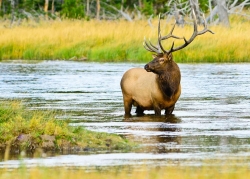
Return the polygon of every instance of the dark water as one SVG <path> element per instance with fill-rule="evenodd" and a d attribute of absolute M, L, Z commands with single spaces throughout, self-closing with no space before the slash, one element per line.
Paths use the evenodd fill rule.
<path fill-rule="evenodd" d="M 25 158 L 22 162 L 27 165 L 66 166 L 102 166 L 146 164 L 153 165 L 165 165 L 170 162 L 191 165 L 199 165 L 202 159 L 217 159 L 222 160 L 228 158 L 236 159 L 240 157 L 249 159 L 250 155 L 250 69 L 250 64 L 179 64 L 182 74 L 182 94 L 176 106 L 173 116 L 154 117 L 153 112 L 148 111 L 145 116 L 141 117 L 134 116 L 127 120 L 123 119 L 123 103 L 119 83 L 123 73 L 131 67 L 143 67 L 145 64 L 119 63 L 97 63 L 54 61 L 32 62 L 14 61 L 0 62 L 0 99 L 20 99 L 33 108 L 64 110 L 64 115 L 59 117 L 72 119 L 71 125 L 78 126 L 84 126 L 91 130 L 120 134 L 129 139 L 140 143 L 142 147 L 130 153 L 111 152 L 107 153 L 83 155 L 84 154 L 63 155 L 38 159 Z M 0 166 L 8 165 L 13 168 L 21 163 L 17 160 L 10 160 L 6 162 L 0 162 Z"/>

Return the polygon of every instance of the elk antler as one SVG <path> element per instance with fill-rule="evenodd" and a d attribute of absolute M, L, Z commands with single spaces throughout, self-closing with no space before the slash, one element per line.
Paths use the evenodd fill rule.
<path fill-rule="evenodd" d="M 207 24 L 203 13 L 204 27 L 205 28 L 201 31 L 198 31 L 197 19 L 195 13 L 193 9 L 192 8 L 192 13 L 194 24 L 194 31 L 192 35 L 189 40 L 185 40 L 187 39 L 184 37 L 183 38 L 173 35 L 174 27 L 175 29 L 176 21 L 172 28 L 169 34 L 165 36 L 161 37 L 160 22 L 160 16 L 159 14 L 158 31 L 158 47 L 157 47 L 150 42 L 150 40 L 149 39 L 149 44 L 144 37 L 144 42 L 143 44 L 145 49 L 151 52 L 154 52 L 158 54 L 167 53 L 169 53 L 168 54 L 178 50 L 182 49 L 188 45 L 194 40 L 196 36 L 201 35 L 207 32 L 214 34 L 212 31 L 207 28 Z M 174 48 L 174 42 L 173 42 L 170 50 L 168 51 L 165 50 L 162 45 L 161 42 L 163 40 L 170 39 L 168 38 L 183 39 L 184 39 L 184 44 L 176 48 Z"/>
<path fill-rule="evenodd" d="M 161 37 L 160 20 L 161 17 L 159 13 L 158 29 L 158 47 L 157 47 L 150 42 L 150 39 L 148 44 L 148 41 L 147 43 L 145 36 L 144 38 L 144 42 L 143 44 L 145 49 L 149 51 L 154 52 L 158 54 L 164 53 L 168 53 L 167 52 L 163 47 L 161 43 L 161 40 L 163 40 L 173 37 L 171 38 L 180 39 L 184 39 L 179 37 L 178 37 L 172 34 L 174 30 L 176 23 L 176 21 L 170 32 L 167 36 Z"/>
<path fill-rule="evenodd" d="M 208 29 L 204 14 L 203 13 L 204 29 L 202 31 L 198 31 L 197 19 L 195 13 L 193 9 L 192 8 L 192 13 L 194 24 L 194 31 L 192 35 L 189 40 L 185 40 L 187 39 L 184 37 L 183 38 L 185 42 L 184 44 L 176 48 L 172 48 L 174 47 L 174 41 L 171 48 L 168 52 L 169 53 L 173 53 L 171 52 L 177 51 L 182 49 L 188 45 L 194 40 L 196 36 L 201 35 L 207 32 L 209 32 L 213 34 L 215 33 L 213 32 L 212 31 Z M 164 37 L 160 40 L 164 40 L 166 38 Z"/>

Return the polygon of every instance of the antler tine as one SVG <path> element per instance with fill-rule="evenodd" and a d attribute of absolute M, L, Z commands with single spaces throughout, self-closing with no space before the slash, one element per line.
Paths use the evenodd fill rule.
<path fill-rule="evenodd" d="M 198 31 L 198 28 L 196 15 L 192 6 L 191 5 L 192 9 L 192 13 L 194 24 L 194 31 L 192 35 L 189 40 L 186 40 L 185 36 L 184 39 L 183 37 L 185 43 L 182 45 L 176 48 L 173 48 L 173 45 L 172 47 L 168 53 L 173 53 L 171 52 L 177 51 L 181 49 L 182 49 L 188 45 L 194 40 L 196 36 L 201 35 L 207 32 L 209 32 L 213 34 L 215 33 L 213 32 L 212 31 L 208 29 L 207 24 L 203 13 L 204 27 L 205 28 L 201 31 Z"/>
<path fill-rule="evenodd" d="M 174 46 L 174 41 L 173 41 L 170 51 L 172 51 Z M 169 52 L 168 51 L 168 53 L 169 53 Z"/>
<path fill-rule="evenodd" d="M 161 32 L 159 31 L 161 31 L 160 27 L 160 23 L 161 15 L 159 14 L 158 28 L 158 44 L 161 49 L 163 52 L 163 53 L 167 53 L 167 52 L 163 47 L 161 43 Z"/>
<path fill-rule="evenodd" d="M 157 47 L 151 43 L 150 39 L 149 42 L 151 46 L 152 47 L 158 51 L 159 51 L 159 47 Z"/>
<path fill-rule="evenodd" d="M 151 43 L 149 39 L 149 45 L 148 42 L 146 40 L 145 36 L 144 38 L 144 42 L 143 45 L 145 49 L 151 52 L 160 53 L 161 53 L 159 49 L 160 48 L 158 48 Z"/>
<path fill-rule="evenodd" d="M 146 44 L 146 42 L 143 42 L 143 45 L 146 50 L 151 52 L 155 52 L 155 51 L 149 48 Z"/>
<path fill-rule="evenodd" d="M 169 34 L 163 37 L 161 37 L 161 40 L 165 40 L 172 37 L 172 38 L 179 39 L 184 39 L 182 37 L 178 37 L 172 34 L 174 30 L 176 24 L 176 20 Z"/>

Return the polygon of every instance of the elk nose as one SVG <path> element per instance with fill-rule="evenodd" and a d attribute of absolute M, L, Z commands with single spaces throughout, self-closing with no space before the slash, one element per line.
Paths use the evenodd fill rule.
<path fill-rule="evenodd" d="M 150 72 L 151 71 L 149 65 L 147 63 L 144 67 L 144 69 L 148 72 Z"/>

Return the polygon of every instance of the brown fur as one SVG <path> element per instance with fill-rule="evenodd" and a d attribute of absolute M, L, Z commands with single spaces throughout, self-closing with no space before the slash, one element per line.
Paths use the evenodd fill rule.
<path fill-rule="evenodd" d="M 144 70 L 141 68 L 134 68 L 127 71 L 123 76 L 121 80 L 121 87 L 123 95 L 125 114 L 125 116 L 130 116 L 132 105 L 137 106 L 136 113 L 139 114 L 143 114 L 144 110 L 154 110 L 156 115 L 161 115 L 161 110 L 165 108 L 165 114 L 170 114 L 174 111 L 175 104 L 179 97 L 181 93 L 181 76 L 179 68 L 177 64 L 173 60 L 172 53 L 182 49 L 189 45 L 196 37 L 203 34 L 207 32 L 214 33 L 208 29 L 204 18 L 204 30 L 198 31 L 197 19 L 194 11 L 191 5 L 191 10 L 194 21 L 194 30 L 192 36 L 187 40 L 184 36 L 183 38 L 173 35 L 173 31 L 175 27 L 175 23 L 168 35 L 162 36 L 160 32 L 160 21 L 161 17 L 159 14 L 158 31 L 158 41 L 157 45 L 154 45 L 149 41 L 145 39 L 143 45 L 146 50 L 157 54 L 152 61 L 145 65 Z M 174 47 L 174 41 L 170 49 L 171 50 L 165 50 L 162 45 L 161 41 L 169 39 L 171 38 L 178 39 L 183 39 L 185 43 L 178 47 Z M 146 73 L 151 72 L 153 73 Z"/>
<path fill-rule="evenodd" d="M 180 83 L 181 77 L 180 71 L 178 66 L 172 59 L 172 53 L 168 54 L 160 54 L 156 55 L 152 61 L 146 65 L 145 64 L 145 69 L 139 68 L 133 68 L 127 71 L 123 76 L 121 80 L 121 87 L 123 95 L 125 114 L 125 116 L 130 116 L 132 105 L 137 106 L 136 113 L 142 115 L 144 110 L 154 110 L 156 115 L 161 115 L 161 110 L 165 108 L 165 114 L 171 114 L 174 109 L 175 104 L 179 97 L 181 93 L 181 87 Z"/>

